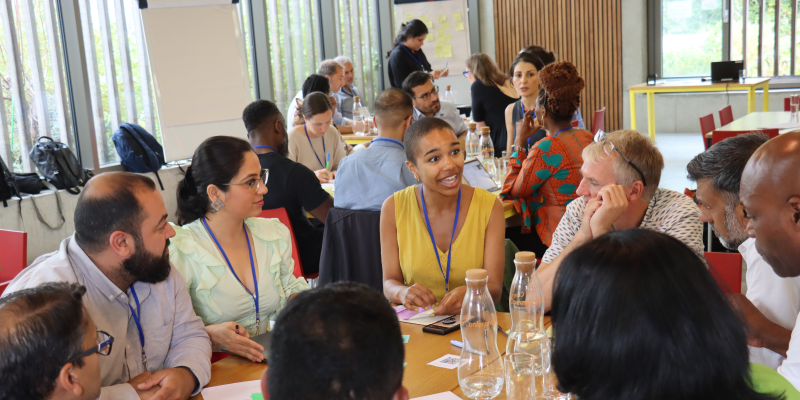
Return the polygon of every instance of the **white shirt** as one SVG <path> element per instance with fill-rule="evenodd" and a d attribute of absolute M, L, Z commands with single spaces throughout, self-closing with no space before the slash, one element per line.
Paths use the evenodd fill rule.
<path fill-rule="evenodd" d="M 667 234 L 678 239 L 691 248 L 699 256 L 703 257 L 702 225 L 699 219 L 699 207 L 686 195 L 670 190 L 659 188 L 650 202 L 639 228 L 644 228 Z M 542 263 L 550 263 L 569 245 L 581 226 L 583 220 L 585 205 L 584 197 L 579 197 L 568 204 L 567 208 L 553 235 L 552 243 L 542 259 Z"/>
<path fill-rule="evenodd" d="M 297 111 L 297 100 L 302 100 L 303 98 L 302 89 L 296 95 L 290 102 L 288 110 L 285 116 L 285 120 L 287 121 L 287 125 L 291 128 L 293 126 L 293 122 L 295 118 L 295 114 Z"/>
<path fill-rule="evenodd" d="M 788 278 L 778 277 L 772 268 L 761 256 L 756 249 L 756 239 L 750 238 L 737 248 L 743 256 L 747 266 L 746 275 L 747 290 L 746 297 L 771 321 L 789 330 L 793 330 L 800 308 L 800 277 Z M 765 348 L 750 347 L 750 361 L 776 369 L 781 365 L 785 358 L 777 353 Z"/>
<path fill-rule="evenodd" d="M 440 101 L 440 110 L 433 116 L 445 120 L 452 128 L 457 136 L 458 136 L 469 129 L 460 114 L 457 108 L 452 102 Z M 426 116 L 415 107 L 413 114 L 413 120 L 416 121 Z"/>

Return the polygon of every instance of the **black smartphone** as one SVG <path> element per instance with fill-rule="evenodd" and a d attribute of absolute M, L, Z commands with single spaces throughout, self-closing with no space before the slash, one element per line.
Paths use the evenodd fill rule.
<path fill-rule="evenodd" d="M 460 329 L 460 324 L 456 323 L 456 318 L 450 317 L 434 323 L 427 325 L 423 327 L 423 332 L 436 334 L 441 335 L 446 335 L 450 333 L 454 332 Z"/>

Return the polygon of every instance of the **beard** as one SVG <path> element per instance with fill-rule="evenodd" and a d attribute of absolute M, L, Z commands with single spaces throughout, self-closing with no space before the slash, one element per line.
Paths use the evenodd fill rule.
<path fill-rule="evenodd" d="M 725 207 L 725 217 L 724 226 L 728 233 L 729 237 L 723 237 L 714 227 L 712 223 L 711 226 L 712 230 L 716 232 L 721 243 L 724 247 L 730 250 L 736 250 L 742 243 L 748 239 L 748 235 L 743 226 L 739 222 L 736 217 L 735 210 L 735 206 L 730 206 L 726 204 Z"/>
<path fill-rule="evenodd" d="M 146 250 L 145 245 L 141 237 L 134 236 L 136 250 L 134 254 L 122 262 L 122 269 L 135 281 L 154 284 L 166 280 L 169 276 L 171 269 L 169 258 L 169 246 L 170 242 L 167 238 L 163 253 L 160 255 L 155 255 Z"/>

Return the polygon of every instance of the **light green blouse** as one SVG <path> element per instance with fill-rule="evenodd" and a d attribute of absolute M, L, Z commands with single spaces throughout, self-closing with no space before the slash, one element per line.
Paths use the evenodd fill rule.
<path fill-rule="evenodd" d="M 246 328 L 251 337 L 269 330 L 269 321 L 276 319 L 278 314 L 285 306 L 289 295 L 310 289 L 305 279 L 295 277 L 290 234 L 289 229 L 276 219 L 249 218 L 244 221 L 253 237 L 253 254 L 258 271 L 259 306 L 260 326 L 256 333 L 256 316 L 254 299 L 241 285 L 231 271 L 213 240 L 205 229 L 200 219 L 181 227 L 173 224 L 176 234 L 170 241 L 169 251 L 171 263 L 183 276 L 196 313 L 206 325 L 210 325 L 233 321 Z"/>

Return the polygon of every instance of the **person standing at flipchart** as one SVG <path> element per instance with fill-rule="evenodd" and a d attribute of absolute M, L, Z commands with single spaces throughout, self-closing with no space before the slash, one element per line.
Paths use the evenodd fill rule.
<path fill-rule="evenodd" d="M 433 70 L 422 49 L 425 40 L 428 33 L 428 28 L 420 19 L 413 19 L 406 23 L 401 24 L 401 28 L 395 40 L 393 49 L 386 54 L 389 61 L 389 78 L 392 87 L 401 88 L 404 81 L 410 74 L 417 71 L 428 72 L 433 80 L 448 76 L 448 70 Z"/>

